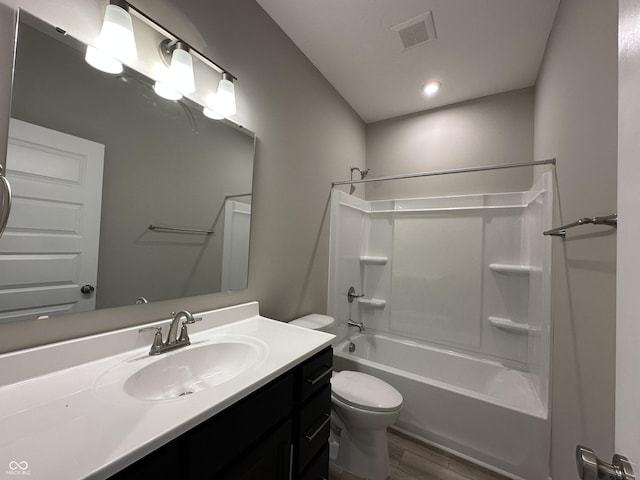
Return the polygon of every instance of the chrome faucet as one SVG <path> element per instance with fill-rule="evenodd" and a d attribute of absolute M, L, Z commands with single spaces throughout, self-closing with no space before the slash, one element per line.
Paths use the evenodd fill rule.
<path fill-rule="evenodd" d="M 357 322 L 349 318 L 347 324 L 347 325 L 352 326 L 359 328 L 359 332 L 361 333 L 366 332 L 366 330 L 363 322 Z"/>
<path fill-rule="evenodd" d="M 182 333 L 186 333 L 186 324 L 191 324 L 195 323 L 195 319 L 191 313 L 185 310 L 186 311 L 180 311 L 176 313 L 172 312 L 173 317 L 167 337 L 165 345 L 171 345 L 175 344 L 179 341 L 177 337 L 178 324 L 181 317 L 185 316 L 185 320 L 183 323 L 183 328 L 181 332 L 181 341 L 182 337 Z"/>
<path fill-rule="evenodd" d="M 186 311 L 172 312 L 172 320 L 165 343 L 162 339 L 162 326 L 147 327 L 139 330 L 141 332 L 155 330 L 154 340 L 148 355 L 158 355 L 172 350 L 190 345 L 190 341 L 187 330 L 187 325 L 201 320 L 201 318 L 194 318 L 192 314 Z M 179 338 L 177 333 L 178 329 L 178 323 L 182 317 L 184 317 Z"/>

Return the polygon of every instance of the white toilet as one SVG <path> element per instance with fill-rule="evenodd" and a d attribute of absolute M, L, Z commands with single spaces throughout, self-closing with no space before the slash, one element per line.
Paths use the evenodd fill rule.
<path fill-rule="evenodd" d="M 331 434 L 330 441 L 330 458 L 338 466 L 356 475 L 369 480 L 385 480 L 389 472 L 389 460 L 386 433 L 386 428 L 395 422 L 399 415 L 403 401 L 402 395 L 394 387 L 373 376 L 353 371 L 342 371 L 334 374 L 331 380 L 332 390 Z M 334 323 L 334 318 L 324 315 L 312 314 L 292 321 L 293 325 L 324 331 L 330 331 Z"/>

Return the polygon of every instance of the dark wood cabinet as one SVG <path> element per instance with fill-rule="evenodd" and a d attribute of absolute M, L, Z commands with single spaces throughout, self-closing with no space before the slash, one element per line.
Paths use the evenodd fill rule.
<path fill-rule="evenodd" d="M 294 434 L 293 478 L 316 480 L 328 478 L 328 446 L 327 441 L 330 433 L 331 393 L 330 382 L 332 370 L 333 352 L 330 348 L 318 354 L 299 367 L 295 378 L 297 403 L 294 408 L 295 413 Z"/>
<path fill-rule="evenodd" d="M 329 347 L 268 384 L 111 477 L 112 480 L 124 480 L 162 478 L 178 478 L 186 480 L 283 480 L 294 479 L 317 480 L 328 478 L 328 445 L 330 409 L 330 382 L 333 350 Z"/>
<path fill-rule="evenodd" d="M 301 480 L 327 480 L 329 475 L 329 446 L 327 443 L 312 460 L 305 470 L 298 478 Z"/>

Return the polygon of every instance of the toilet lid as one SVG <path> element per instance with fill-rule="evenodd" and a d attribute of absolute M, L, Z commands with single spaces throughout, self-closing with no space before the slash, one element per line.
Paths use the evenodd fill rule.
<path fill-rule="evenodd" d="M 373 376 L 359 372 L 349 371 L 341 371 L 331 378 L 332 393 L 340 400 L 355 407 L 373 411 L 393 411 L 398 409 L 402 405 L 403 399 L 401 394 L 395 388 L 383 381 Z"/>
<path fill-rule="evenodd" d="M 330 316 L 318 314 L 310 314 L 291 321 L 290 324 L 309 329 L 318 330 L 322 331 L 322 330 L 332 326 L 334 322 L 334 318 Z"/>

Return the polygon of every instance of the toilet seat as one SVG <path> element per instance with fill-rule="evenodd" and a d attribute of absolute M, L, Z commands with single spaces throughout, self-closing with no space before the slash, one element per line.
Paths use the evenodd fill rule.
<path fill-rule="evenodd" d="M 331 378 L 332 393 L 337 399 L 353 407 L 369 411 L 378 412 L 390 412 L 398 410 L 401 408 L 403 401 L 402 395 L 395 388 L 383 381 L 370 375 L 359 372 L 349 371 L 341 371 Z"/>

